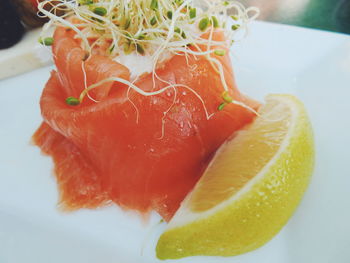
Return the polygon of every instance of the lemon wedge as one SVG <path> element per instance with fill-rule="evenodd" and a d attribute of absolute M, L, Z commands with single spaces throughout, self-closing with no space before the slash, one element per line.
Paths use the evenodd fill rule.
<path fill-rule="evenodd" d="M 259 111 L 259 115 L 252 124 L 237 133 L 219 149 L 201 178 L 192 191 L 185 199 L 161 236 L 156 247 L 157 257 L 161 259 L 173 259 L 198 255 L 233 256 L 253 250 L 263 245 L 278 233 L 292 215 L 299 203 L 309 183 L 314 164 L 314 144 L 312 128 L 304 106 L 297 98 L 291 95 L 269 95 L 266 99 L 266 103 Z"/>

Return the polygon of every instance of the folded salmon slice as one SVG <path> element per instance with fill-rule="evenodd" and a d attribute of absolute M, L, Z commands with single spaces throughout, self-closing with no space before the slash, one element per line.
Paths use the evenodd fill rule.
<path fill-rule="evenodd" d="M 205 58 L 189 56 L 187 62 L 185 56 L 177 55 L 173 57 L 157 70 L 157 75 L 171 84 L 182 84 L 191 88 L 180 87 L 169 89 L 159 95 L 145 96 L 131 90 L 125 85 L 118 82 L 106 83 L 90 92 L 91 96 L 99 100 L 98 104 L 88 99 L 78 106 L 67 105 L 64 100 L 70 96 L 78 97 L 84 88 L 84 81 L 89 85 L 112 76 L 129 80 L 130 74 L 127 68 L 107 57 L 95 54 L 86 59 L 86 55 L 71 31 L 59 27 L 55 32 L 53 50 L 57 71 L 53 72 L 43 91 L 40 104 L 44 121 L 33 137 L 35 143 L 47 154 L 53 157 L 55 165 L 55 171 L 60 193 L 60 205 L 65 209 L 93 208 L 113 202 L 126 209 L 135 209 L 146 215 L 150 210 L 156 210 L 164 219 L 169 220 L 178 208 L 180 203 L 198 180 L 213 154 L 226 139 L 251 121 L 256 115 L 242 106 L 230 104 L 219 112 L 218 107 L 222 102 L 223 86 L 219 75 Z M 217 57 L 223 65 L 226 80 L 231 95 L 235 100 L 242 101 L 253 107 L 258 107 L 257 103 L 241 95 L 236 87 L 229 56 Z M 169 85 L 157 79 L 153 83 L 152 74 L 145 74 L 134 84 L 145 91 L 158 90 Z M 223 39 L 222 32 L 215 32 L 214 38 Z M 205 108 L 211 116 L 208 120 Z"/>

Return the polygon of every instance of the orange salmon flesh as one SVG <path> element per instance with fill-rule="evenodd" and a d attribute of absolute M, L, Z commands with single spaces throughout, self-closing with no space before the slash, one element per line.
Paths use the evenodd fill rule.
<path fill-rule="evenodd" d="M 191 90 L 184 87 L 171 88 L 161 94 L 152 96 L 144 96 L 118 82 L 108 82 L 93 90 L 89 94 L 100 102 L 94 102 L 87 98 L 78 106 L 67 105 L 65 99 L 71 96 L 78 97 L 84 89 L 84 70 L 86 74 L 86 82 L 88 86 L 109 77 L 118 77 L 129 81 L 130 75 L 129 69 L 106 56 L 94 53 L 86 60 L 86 54 L 72 32 L 59 26 L 54 35 L 53 54 L 57 70 L 53 71 L 43 91 L 40 102 L 41 111 L 44 121 L 32 138 L 36 144 L 41 148 L 42 152 L 51 156 L 55 165 L 54 169 L 60 192 L 60 206 L 68 211 L 83 208 L 95 208 L 113 202 L 126 209 L 133 209 L 145 214 L 152 210 L 157 211 L 166 221 L 171 218 L 184 198 L 197 182 L 217 148 L 238 130 L 253 120 L 255 114 L 244 107 L 230 103 L 219 112 L 218 107 L 223 101 L 222 96 L 224 89 L 219 75 L 204 56 L 188 56 L 188 62 L 183 55 L 175 55 L 157 70 L 157 76 L 173 84 L 182 84 L 188 86 Z M 239 92 L 236 86 L 229 55 L 215 57 L 222 63 L 230 95 L 235 99 L 255 108 L 260 105 L 256 102 L 245 97 Z M 144 91 L 158 90 L 169 85 L 157 79 L 153 85 L 152 73 L 143 75 L 135 84 Z M 217 30 L 214 34 L 214 39 L 223 39 L 223 33 Z M 208 119 L 203 105 L 213 115 Z M 201 101 L 193 91 L 201 97 Z"/>

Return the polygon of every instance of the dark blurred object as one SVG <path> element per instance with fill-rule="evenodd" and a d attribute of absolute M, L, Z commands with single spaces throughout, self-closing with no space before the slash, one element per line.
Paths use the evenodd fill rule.
<path fill-rule="evenodd" d="M 267 0 L 245 0 L 245 5 L 249 6 L 253 5 L 259 7 L 261 14 L 258 19 L 263 20 L 306 27 L 314 28 L 331 31 L 346 33 L 350 34 L 350 0 Z"/>
<path fill-rule="evenodd" d="M 337 25 L 337 26 L 341 31 L 342 32 L 349 33 L 350 35 L 350 1 L 348 0 L 342 0 L 344 1 L 340 1 L 336 7 L 335 12 L 335 17 Z"/>
<path fill-rule="evenodd" d="M 28 27 L 33 28 L 41 26 L 49 20 L 47 18 L 43 18 L 38 16 L 37 4 L 38 2 L 42 2 L 44 0 L 12 0 L 12 1 L 16 7 L 23 23 Z M 53 6 L 59 2 L 53 0 L 44 6 L 45 9 L 48 10 L 52 9 Z M 56 10 L 55 13 L 59 16 L 64 14 L 65 13 L 61 10 Z"/>
<path fill-rule="evenodd" d="M 22 37 L 24 33 L 24 28 L 20 21 L 20 19 L 15 9 L 10 0 L 0 0 L 0 49 L 8 48 L 17 43 Z"/>
<path fill-rule="evenodd" d="M 42 18 L 40 18 L 37 14 L 38 10 L 37 9 L 36 4 L 35 6 L 36 1 L 28 0 L 12 0 L 13 4 L 15 5 L 23 23 L 28 27 L 33 28 L 38 27 L 42 25 L 49 20 Z"/>

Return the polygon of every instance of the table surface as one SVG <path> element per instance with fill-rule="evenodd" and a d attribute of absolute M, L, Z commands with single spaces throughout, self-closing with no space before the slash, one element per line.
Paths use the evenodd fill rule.
<path fill-rule="evenodd" d="M 268 21 L 299 26 L 319 29 L 343 33 L 350 34 L 350 0 L 245 0 L 244 4 L 248 6 L 257 6 L 262 11 L 258 19 Z"/>

